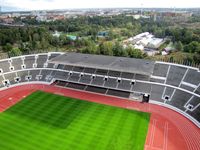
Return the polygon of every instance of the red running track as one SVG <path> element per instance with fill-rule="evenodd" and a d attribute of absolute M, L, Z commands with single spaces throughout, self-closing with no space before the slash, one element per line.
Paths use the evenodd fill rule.
<path fill-rule="evenodd" d="M 63 88 L 50 85 L 32 84 L 28 85 L 23 85 L 7 89 L 0 92 L 0 112 L 2 112 L 18 102 L 33 92 L 37 90 L 41 90 L 43 91 L 66 96 L 80 99 L 95 102 L 114 106 L 143 111 L 151 113 L 150 123 L 145 146 L 145 150 L 200 150 L 200 129 L 196 126 L 190 121 L 186 118 L 180 114 L 174 111 L 164 107 L 152 104 L 141 104 L 141 103 L 124 99 L 92 93 L 70 89 Z"/>

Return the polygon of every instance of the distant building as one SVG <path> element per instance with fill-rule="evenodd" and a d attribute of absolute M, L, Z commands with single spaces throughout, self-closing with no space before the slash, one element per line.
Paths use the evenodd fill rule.
<path fill-rule="evenodd" d="M 158 38 L 152 38 L 151 41 L 150 40 L 147 46 L 147 47 L 156 49 L 160 47 L 164 42 L 164 39 Z"/>
<path fill-rule="evenodd" d="M 124 41 L 124 43 L 131 44 L 135 45 L 135 47 L 141 47 L 141 48 L 143 47 L 156 49 L 160 47 L 160 45 L 164 43 L 164 39 L 160 38 L 157 38 L 153 35 L 148 32 L 144 32 L 144 33 L 139 34 Z"/>
<path fill-rule="evenodd" d="M 172 42 L 170 42 L 167 46 L 167 47 L 163 49 L 162 54 L 163 55 L 168 55 L 170 52 L 175 50 L 175 49 Z"/>
<path fill-rule="evenodd" d="M 157 38 L 152 34 L 148 32 L 144 32 L 144 33 L 139 34 L 135 36 L 123 41 L 124 45 L 124 47 L 130 46 L 136 49 L 140 49 L 140 50 L 145 52 L 150 56 L 154 55 L 159 52 L 157 50 L 165 41 L 165 40 L 161 38 Z"/>
<path fill-rule="evenodd" d="M 1 19 L 2 22 L 6 24 L 11 24 L 15 21 L 14 20 L 13 18 L 5 18 Z"/>
<path fill-rule="evenodd" d="M 38 15 L 36 18 L 37 21 L 46 21 L 47 20 L 47 16 L 44 16 Z"/>
<path fill-rule="evenodd" d="M 150 18 L 150 16 L 138 14 L 133 14 L 135 15 L 125 15 L 127 16 L 131 16 L 135 19 L 137 20 L 141 18 L 148 19 Z"/>
<path fill-rule="evenodd" d="M 109 31 L 102 31 L 98 32 L 97 36 L 100 37 L 107 37 L 109 33 L 107 32 Z"/>
<path fill-rule="evenodd" d="M 61 33 L 57 31 L 54 31 L 56 32 L 51 35 L 55 37 L 60 37 L 60 35 Z"/>

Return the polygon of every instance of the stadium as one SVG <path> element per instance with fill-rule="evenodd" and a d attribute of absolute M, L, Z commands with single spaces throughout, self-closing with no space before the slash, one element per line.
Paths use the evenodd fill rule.
<path fill-rule="evenodd" d="M 143 150 L 200 150 L 200 71 L 198 67 L 194 67 L 165 62 L 119 57 L 73 53 L 50 52 L 20 56 L 0 60 L 0 122 L 0 149 L 5 150 L 81 150 Z"/>

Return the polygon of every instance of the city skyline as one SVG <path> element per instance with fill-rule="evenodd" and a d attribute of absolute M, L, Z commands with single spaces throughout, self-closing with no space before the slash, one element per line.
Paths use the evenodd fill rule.
<path fill-rule="evenodd" d="M 2 11 L 19 11 L 28 10 L 26 11 L 33 10 L 45 10 L 64 9 L 68 9 L 89 8 L 142 8 L 140 7 L 147 8 L 200 8 L 200 3 L 198 3 L 198 0 L 187 0 L 180 2 L 180 0 L 165 0 L 167 1 L 159 0 L 144 0 L 140 1 L 134 0 L 109 0 L 111 1 L 105 0 L 98 1 L 90 0 L 83 0 L 85 1 L 77 0 L 70 1 L 62 0 L 21 0 L 20 3 L 16 0 L 0 0 L 0 6 L 2 7 Z"/>

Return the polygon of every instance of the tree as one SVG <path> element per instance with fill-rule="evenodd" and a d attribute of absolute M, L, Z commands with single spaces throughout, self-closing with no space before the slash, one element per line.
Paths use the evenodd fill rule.
<path fill-rule="evenodd" d="M 7 43 L 4 47 L 3 45 L 3 50 L 6 52 L 8 52 L 12 50 L 12 45 L 9 43 Z"/>
<path fill-rule="evenodd" d="M 40 38 L 38 33 L 34 33 L 33 36 L 32 40 L 33 38 L 33 41 L 39 41 Z"/>
<path fill-rule="evenodd" d="M 10 55 L 8 56 L 18 56 L 22 55 L 22 53 L 20 49 L 18 48 L 12 48 L 11 52 L 10 50 L 8 54 Z"/>
<path fill-rule="evenodd" d="M 82 54 L 83 53 L 96 54 L 97 52 L 97 47 L 95 43 L 93 42 L 91 42 L 90 45 L 89 45 L 85 48 L 82 50 Z"/>
<path fill-rule="evenodd" d="M 200 54 L 200 43 L 196 42 L 198 41 L 194 41 L 190 43 L 184 47 L 184 51 L 187 52 L 192 53 L 196 53 Z"/>
<path fill-rule="evenodd" d="M 127 57 L 128 55 L 128 54 L 127 50 L 123 48 L 123 47 L 119 42 L 115 42 L 115 43 L 112 50 L 113 51 L 113 55 L 116 56 Z"/>
<path fill-rule="evenodd" d="M 103 42 L 105 43 L 101 43 L 99 46 L 99 50 L 100 54 L 104 55 L 108 55 L 112 56 L 113 54 L 113 43 L 111 42 Z"/>
<path fill-rule="evenodd" d="M 178 51 L 182 51 L 183 49 L 183 45 L 181 41 L 178 41 L 175 45 L 175 46 Z"/>
<path fill-rule="evenodd" d="M 51 44 L 56 47 L 59 47 L 59 38 L 57 37 L 53 37 L 51 41 Z"/>
<path fill-rule="evenodd" d="M 143 54 L 141 50 L 132 48 L 133 47 L 129 47 L 125 50 L 127 50 L 128 54 L 131 58 L 143 58 Z"/>
<path fill-rule="evenodd" d="M 113 47 L 113 55 L 116 56 L 122 56 L 122 53 L 123 49 L 122 44 L 121 46 L 119 42 L 116 42 L 114 46 Z"/>
<path fill-rule="evenodd" d="M 200 64 L 200 54 L 196 54 L 198 55 L 194 55 L 193 58 L 194 62 L 198 64 Z"/>

